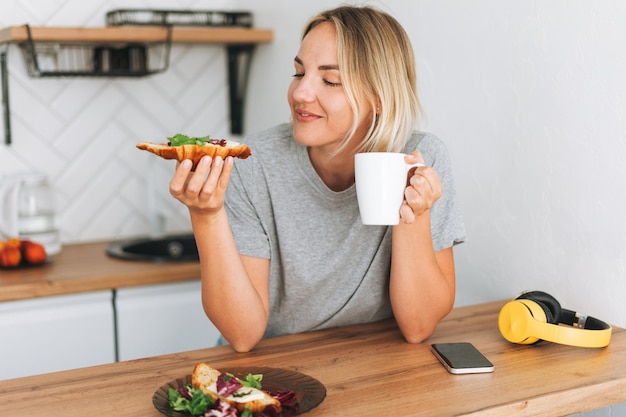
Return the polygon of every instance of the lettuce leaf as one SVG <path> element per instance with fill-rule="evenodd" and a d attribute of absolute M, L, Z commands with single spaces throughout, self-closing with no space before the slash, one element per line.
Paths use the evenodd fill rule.
<path fill-rule="evenodd" d="M 210 142 L 211 140 L 210 136 L 198 137 L 190 137 L 183 134 L 178 133 L 173 136 L 167 138 L 171 146 L 192 145 L 202 145 L 206 142 Z"/>
<path fill-rule="evenodd" d="M 240 381 L 244 387 L 255 388 L 260 390 L 262 387 L 261 382 L 263 378 L 263 374 L 250 374 L 250 373 L 246 375 L 245 379 L 240 379 Z"/>
<path fill-rule="evenodd" d="M 179 389 L 170 388 L 168 391 L 168 397 L 169 405 L 173 410 L 187 412 L 194 416 L 203 416 L 206 411 L 213 405 L 214 401 L 200 390 L 192 387 L 189 385 Z"/>

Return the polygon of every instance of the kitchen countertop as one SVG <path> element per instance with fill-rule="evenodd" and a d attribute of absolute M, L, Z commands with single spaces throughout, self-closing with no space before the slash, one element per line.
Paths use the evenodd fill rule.
<path fill-rule="evenodd" d="M 513 416 L 517 417 L 570 415 L 626 401 L 626 330 L 614 328 L 610 345 L 601 349 L 580 348 L 549 343 L 534 345 L 514 345 L 503 339 L 497 328 L 498 311 L 507 300 L 458 308 L 442 321 L 429 341 L 418 344 L 406 344 L 393 320 L 265 339 L 249 353 L 235 353 L 229 345 L 9 380 L 0 381 L 0 414 L 14 417 L 44 415 L 71 417 L 94 416 L 129 416 L 162 417 L 153 404 L 153 395 L 159 388 L 190 373 L 196 363 L 202 361 L 225 371 L 238 367 L 266 366 L 279 369 L 279 376 L 289 371 L 297 371 L 315 378 L 326 387 L 326 396 L 320 404 L 307 413 L 306 417 L 323 416 L 466 416 L 478 417 Z M 450 375 L 430 351 L 430 343 L 465 341 L 472 343 L 495 364 L 495 372 L 486 374 Z"/>
<path fill-rule="evenodd" d="M 0 302 L 50 296 L 146 285 L 168 283 L 200 279 L 200 262 L 174 262 L 170 263 L 158 262 L 127 261 L 109 257 L 105 252 L 109 242 L 97 242 L 95 243 L 65 245 L 59 254 L 55 255 L 53 261 L 40 266 L 26 266 L 15 269 L 0 269 Z"/>

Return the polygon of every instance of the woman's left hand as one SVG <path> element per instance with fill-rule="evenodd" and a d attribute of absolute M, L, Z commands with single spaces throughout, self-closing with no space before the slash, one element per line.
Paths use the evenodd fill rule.
<path fill-rule="evenodd" d="M 427 212 L 441 196 L 443 192 L 443 188 L 438 174 L 431 166 L 419 166 L 410 170 L 412 174 L 409 179 L 404 195 L 405 198 L 401 207 L 400 212 L 401 221 L 405 223 L 411 223 L 419 216 Z M 409 164 L 420 163 L 424 164 L 424 159 L 419 152 L 415 151 L 405 157 L 405 161 Z"/>

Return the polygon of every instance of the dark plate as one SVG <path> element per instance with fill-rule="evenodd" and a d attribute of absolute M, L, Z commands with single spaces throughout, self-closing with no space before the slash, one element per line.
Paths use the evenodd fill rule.
<path fill-rule="evenodd" d="M 237 367 L 222 370 L 220 371 L 231 373 L 240 378 L 244 379 L 247 374 L 263 374 L 262 385 L 264 391 L 294 391 L 299 402 L 300 410 L 296 415 L 302 414 L 314 408 L 322 402 L 326 395 L 326 389 L 324 385 L 317 380 L 305 374 L 287 369 L 266 367 Z M 191 375 L 188 375 L 183 378 L 178 378 L 160 387 L 153 395 L 153 403 L 156 409 L 163 414 L 170 417 L 189 417 L 190 414 L 173 411 L 169 405 L 168 392 L 171 387 L 175 389 L 191 383 Z"/>

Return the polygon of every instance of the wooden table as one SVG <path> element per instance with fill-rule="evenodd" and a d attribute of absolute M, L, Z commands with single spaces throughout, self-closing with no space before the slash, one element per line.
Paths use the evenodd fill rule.
<path fill-rule="evenodd" d="M 161 415 L 152 405 L 152 395 L 163 384 L 188 374 L 196 362 L 204 361 L 216 367 L 267 366 L 296 370 L 320 380 L 327 388 L 327 396 L 321 404 L 309 412 L 306 416 L 538 416 L 561 416 L 603 407 L 626 401 L 626 330 L 615 328 L 609 347 L 601 349 L 586 349 L 547 343 L 534 346 L 511 345 L 501 337 L 497 328 L 497 314 L 504 301 L 455 309 L 439 326 L 434 336 L 425 343 L 412 345 L 404 342 L 394 322 L 389 321 L 264 340 L 250 353 L 237 353 L 225 346 L 11 380 L 0 381 L 0 416 L 139 416 L 156 417 Z M 430 342 L 468 341 L 474 343 L 496 366 L 492 374 L 452 375 L 443 368 L 430 352 Z"/>

